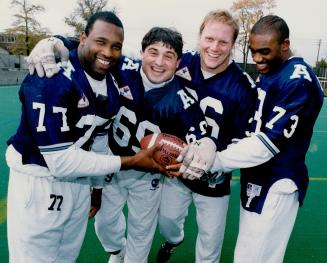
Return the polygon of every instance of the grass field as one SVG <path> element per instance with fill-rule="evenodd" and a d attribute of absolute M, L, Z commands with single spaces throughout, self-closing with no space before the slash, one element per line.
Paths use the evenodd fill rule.
<path fill-rule="evenodd" d="M 316 124 L 313 136 L 307 157 L 307 163 L 310 175 L 310 183 L 308 193 L 304 205 L 299 211 L 298 217 L 289 243 L 284 262 L 287 263 L 320 263 L 327 262 L 327 176 L 325 170 L 324 164 L 327 158 L 327 107 L 326 101 Z M 18 86 L 12 86 L 10 87 L 0 87 L 1 108 L 0 115 L 0 232 L 0 263 L 8 262 L 8 252 L 6 234 L 6 200 L 8 176 L 8 169 L 5 162 L 4 157 L 6 146 L 6 140 L 15 132 L 20 116 L 20 111 L 18 99 Z M 239 182 L 237 172 L 232 182 L 232 192 L 227 221 L 227 225 L 222 253 L 221 262 L 226 263 L 232 262 L 233 249 L 235 245 L 238 228 L 239 196 Z M 195 238 L 197 230 L 195 222 L 195 213 L 193 205 L 186 220 L 185 231 L 185 241 L 176 251 L 170 262 L 180 263 L 185 262 L 194 262 L 194 256 Z M 93 226 L 93 219 L 88 223 L 88 229 L 80 255 L 77 261 L 79 263 L 107 262 L 108 257 L 103 250 L 94 233 Z M 149 258 L 149 262 L 155 262 L 155 256 L 160 244 L 163 240 L 157 232 L 155 237 Z"/>

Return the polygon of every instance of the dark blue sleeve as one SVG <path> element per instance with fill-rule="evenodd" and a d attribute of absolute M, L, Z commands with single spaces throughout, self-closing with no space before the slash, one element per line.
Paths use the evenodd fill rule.
<path fill-rule="evenodd" d="M 31 132 L 36 144 L 40 147 L 52 145 L 69 145 L 73 142 L 72 129 L 73 125 L 76 121 L 72 119 L 72 111 L 76 110 L 73 105 L 77 105 L 75 89 L 70 88 L 71 82 L 60 74 L 57 75 L 53 78 L 50 79 L 46 78 L 40 79 L 35 76 L 32 76 L 22 84 L 20 93 L 23 103 L 23 110 L 28 120 L 30 129 Z"/>

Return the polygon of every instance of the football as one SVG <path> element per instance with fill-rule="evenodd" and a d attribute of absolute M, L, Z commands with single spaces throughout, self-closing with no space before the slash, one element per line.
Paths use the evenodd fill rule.
<path fill-rule="evenodd" d="M 181 139 L 173 135 L 165 133 L 153 133 L 155 134 L 150 134 L 146 136 L 141 140 L 140 144 L 142 149 L 147 149 L 151 147 L 156 144 L 162 143 L 162 147 L 159 148 L 154 154 L 154 159 L 159 163 L 165 166 L 167 165 L 174 164 L 176 163 L 176 159 L 179 155 L 184 146 L 182 145 L 186 143 Z"/>

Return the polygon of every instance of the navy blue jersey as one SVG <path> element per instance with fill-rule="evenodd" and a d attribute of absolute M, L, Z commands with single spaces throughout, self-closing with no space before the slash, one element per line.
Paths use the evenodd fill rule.
<path fill-rule="evenodd" d="M 139 136 L 137 135 L 139 128 L 139 113 L 142 109 L 142 103 L 144 95 L 144 90 L 142 80 L 139 71 L 141 66 L 140 61 L 131 59 L 127 57 L 122 57 L 120 63 L 118 73 L 118 78 L 121 107 L 112 125 L 109 130 L 109 147 L 114 154 L 133 155 L 140 150 L 140 141 L 144 136 L 142 131 Z"/>
<path fill-rule="evenodd" d="M 196 100 L 181 83 L 179 77 L 175 76 L 173 80 L 166 85 L 160 88 L 155 88 L 146 92 L 144 97 L 142 118 L 158 126 L 162 132 L 172 134 L 184 140 L 185 142 L 190 143 L 203 137 L 207 136 L 206 128 L 208 127 L 204 116 Z"/>
<path fill-rule="evenodd" d="M 270 75 L 259 75 L 257 82 L 258 97 L 252 131 L 257 133 L 259 137 L 267 147 L 275 156 L 269 161 L 261 165 L 251 168 L 241 170 L 241 198 L 243 207 L 250 211 L 261 212 L 268 191 L 272 184 L 278 180 L 288 178 L 294 181 L 298 188 L 300 205 L 302 204 L 308 184 L 308 172 L 305 163 L 305 156 L 310 144 L 314 124 L 322 106 L 323 100 L 323 93 L 319 82 L 310 67 L 300 58 L 294 57 L 285 62 L 278 71 Z M 247 200 L 251 198 L 250 202 Z"/>
<path fill-rule="evenodd" d="M 140 61 L 132 60 L 123 56 L 120 72 L 120 86 L 121 102 L 122 106 L 109 132 L 109 145 L 112 152 L 116 154 L 124 154 L 128 155 L 133 154 L 140 149 L 140 141 L 146 134 L 163 132 L 174 135 L 182 139 L 187 142 L 207 136 L 206 135 L 206 123 L 203 115 L 196 101 L 192 96 L 181 84 L 179 77 L 175 76 L 173 80 L 169 82 L 161 88 L 153 88 L 145 93 L 140 72 Z"/>
<path fill-rule="evenodd" d="M 190 88 L 196 92 L 201 109 L 205 115 L 208 126 L 208 130 L 211 136 L 217 139 L 217 149 L 220 151 L 226 149 L 227 145 L 231 143 L 233 139 L 245 138 L 249 120 L 253 115 L 256 98 L 253 80 L 247 74 L 243 72 L 235 62 L 231 62 L 226 70 L 209 78 L 204 79 L 201 69 L 200 56 L 197 52 L 184 53 L 177 74 L 184 79 L 184 85 Z M 206 196 L 222 196 L 230 193 L 230 184 L 231 174 L 226 174 L 218 180 L 210 180 L 206 182 L 195 180 L 196 181 L 182 180 L 183 183 L 193 191 Z"/>
<path fill-rule="evenodd" d="M 100 100 L 96 98 L 79 63 L 77 56 L 77 50 L 72 50 L 70 54 L 70 63 L 66 70 L 61 69 L 59 73 L 52 78 L 39 78 L 35 73 L 33 76 L 27 75 L 22 84 L 19 91 L 19 97 L 22 104 L 22 113 L 19 126 L 15 135 L 8 140 L 8 144 L 12 144 L 18 152 L 22 154 L 23 164 L 37 164 L 43 166 L 47 166 L 41 153 L 46 153 L 58 151 L 66 149 L 74 144 L 78 148 L 82 148 L 87 151 L 96 133 L 102 133 L 107 127 L 120 108 L 118 90 L 111 75 L 107 75 L 107 91 L 108 97 Z"/>

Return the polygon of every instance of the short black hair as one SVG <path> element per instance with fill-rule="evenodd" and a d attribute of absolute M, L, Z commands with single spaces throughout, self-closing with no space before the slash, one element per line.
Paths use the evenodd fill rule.
<path fill-rule="evenodd" d="M 174 49 L 179 59 L 182 55 L 183 49 L 183 39 L 181 33 L 176 30 L 171 28 L 161 27 L 152 27 L 146 34 L 143 38 L 142 41 L 142 51 L 146 51 L 144 50 L 150 45 L 154 43 L 161 42 L 166 46 L 170 48 Z"/>
<path fill-rule="evenodd" d="M 254 25 L 251 30 L 251 34 L 264 34 L 271 33 L 273 32 L 277 34 L 279 44 L 281 44 L 285 39 L 289 38 L 289 28 L 287 24 L 281 17 L 274 15 L 268 15 L 259 19 Z"/>
<path fill-rule="evenodd" d="M 101 20 L 115 25 L 123 29 L 123 25 L 121 21 L 114 12 L 110 11 L 99 11 L 101 12 L 97 12 L 90 16 L 88 20 L 84 32 L 85 30 L 86 35 L 88 35 L 90 31 L 91 31 L 94 24 L 97 20 Z"/>

